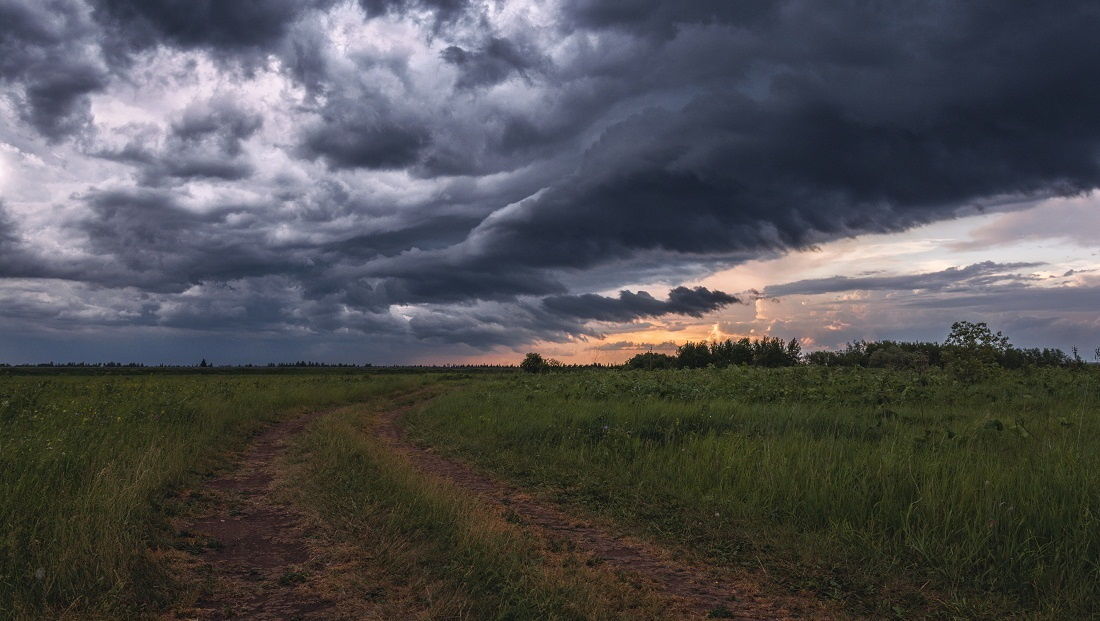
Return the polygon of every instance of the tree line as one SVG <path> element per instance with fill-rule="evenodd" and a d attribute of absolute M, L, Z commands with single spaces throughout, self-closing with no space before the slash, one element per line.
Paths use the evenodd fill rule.
<path fill-rule="evenodd" d="M 842 350 L 816 351 L 803 355 L 799 339 L 785 341 L 776 337 L 746 338 L 707 342 L 687 342 L 679 346 L 674 354 L 655 352 L 638 353 L 623 364 L 626 369 L 680 369 L 739 366 L 782 367 L 804 364 L 837 367 L 859 367 L 921 370 L 933 367 L 948 368 L 960 376 L 976 377 L 993 368 L 1017 369 L 1029 367 L 1066 367 L 1083 366 L 1085 362 L 1074 347 L 1071 355 L 1058 348 L 1020 348 L 1012 346 L 1008 338 L 1000 332 L 995 332 L 984 322 L 961 321 L 953 323 L 945 342 L 871 341 L 861 340 L 848 343 Z M 529 372 L 542 372 L 565 366 L 559 362 L 531 352 L 519 366 Z M 1100 347 L 1094 353 L 1096 361 L 1100 361 Z"/>
<path fill-rule="evenodd" d="M 636 355 L 628 360 L 624 367 L 634 369 L 703 368 L 708 366 L 721 367 L 744 365 L 771 367 L 793 366 L 800 363 L 802 358 L 800 342 L 796 339 L 785 342 L 778 337 L 764 337 L 753 340 L 742 338 L 736 341 L 731 339 L 714 342 L 688 342 L 678 347 L 675 355 L 652 352 L 648 352 Z"/>

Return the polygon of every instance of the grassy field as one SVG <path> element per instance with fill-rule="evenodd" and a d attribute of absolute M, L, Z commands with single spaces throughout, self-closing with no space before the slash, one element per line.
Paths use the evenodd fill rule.
<path fill-rule="evenodd" d="M 50 616 L 68 611 L 79 616 L 97 614 L 109 617 L 159 609 L 174 597 L 175 589 L 148 549 L 166 509 L 162 504 L 171 487 L 195 480 L 221 462 L 225 451 L 240 446 L 249 435 L 264 424 L 297 411 L 365 399 L 424 381 L 425 376 L 374 376 L 359 374 L 328 373 L 305 375 L 148 375 L 0 377 L 0 618 Z"/>
<path fill-rule="evenodd" d="M 559 500 L 603 516 L 647 537 L 684 546 L 716 562 L 760 567 L 793 589 L 808 589 L 843 602 L 852 612 L 877 616 L 1000 616 L 1011 613 L 1073 619 L 1094 614 L 1100 604 L 1100 380 L 1095 369 L 1002 371 L 975 385 L 963 385 L 944 373 L 799 367 L 773 370 L 747 368 L 645 372 L 613 371 L 515 376 L 479 381 L 439 398 L 410 418 L 412 433 L 422 441 L 463 456 Z"/>
<path fill-rule="evenodd" d="M 415 395 L 437 395 L 405 415 L 415 439 L 483 466 L 579 513 L 595 516 L 616 528 L 724 566 L 750 568 L 791 591 L 812 591 L 858 615 L 893 616 L 1082 618 L 1096 613 L 1100 600 L 1100 376 L 1095 368 L 999 371 L 977 384 L 962 384 L 940 370 L 917 372 L 804 366 L 780 369 L 741 368 L 658 371 L 589 370 L 528 374 L 378 374 L 359 372 L 0 376 L 0 618 L 146 616 L 171 608 L 187 585 L 176 584 L 156 553 L 174 510 L 173 492 L 224 466 L 259 428 L 309 409 L 343 406 L 318 419 L 294 441 L 290 468 L 294 500 L 314 514 L 354 552 L 381 562 L 385 574 L 412 593 L 426 618 L 657 618 L 662 609 L 659 601 L 525 531 L 446 483 L 418 472 L 371 435 L 373 412 Z"/>

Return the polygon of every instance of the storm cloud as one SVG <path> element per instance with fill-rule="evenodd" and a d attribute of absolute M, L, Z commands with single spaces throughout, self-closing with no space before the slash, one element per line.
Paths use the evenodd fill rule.
<path fill-rule="evenodd" d="M 594 294 L 587 294 L 576 296 L 551 296 L 543 299 L 543 306 L 552 312 L 569 317 L 615 322 L 625 322 L 641 317 L 654 317 L 673 314 L 701 317 L 704 313 L 716 310 L 739 301 L 736 297 L 721 291 L 712 291 L 704 287 L 689 288 L 685 287 L 676 287 L 669 292 L 667 301 L 658 300 L 645 291 L 634 292 L 623 290 L 616 299 Z"/>
<path fill-rule="evenodd" d="M 233 53 L 246 53 L 270 48 L 282 39 L 291 23 L 310 10 L 334 4 L 331 0 L 251 0 L 247 2 L 224 2 L 217 0 L 93 0 L 94 15 L 107 31 L 115 45 L 124 43 L 130 46 L 132 51 L 163 45 L 191 48 L 203 47 Z"/>
<path fill-rule="evenodd" d="M 10 182 L 0 234 L 3 277 L 69 283 L 67 308 L 83 296 L 113 322 L 185 328 L 383 334 L 397 342 L 448 342 L 477 348 L 599 336 L 603 324 L 669 316 L 704 317 L 740 301 L 730 293 L 687 285 L 722 267 L 863 234 L 893 232 L 987 208 L 1010 210 L 1044 198 L 1088 195 L 1100 185 L 1100 84 L 1099 7 L 1094 3 L 833 3 L 640 0 L 489 3 L 471 0 L 264 0 L 237 2 L 162 0 L 0 0 L 0 140 L 28 156 L 44 183 Z M 973 289 L 1010 280 L 1026 287 L 1028 264 L 977 263 L 962 268 L 902 277 L 878 276 L 799 280 L 767 288 L 769 297 L 863 289 Z M 150 296 L 140 311 L 133 308 L 134 295 Z"/>
<path fill-rule="evenodd" d="M 182 183 L 192 179 L 218 179 L 236 182 L 253 174 L 253 166 L 244 155 L 242 142 L 257 132 L 262 125 L 262 117 L 241 107 L 229 100 L 217 98 L 193 103 L 170 126 L 162 139 L 155 127 L 132 127 L 131 136 L 121 148 L 99 152 L 99 156 L 134 165 L 140 172 L 138 178 L 141 185 L 151 186 Z"/>
<path fill-rule="evenodd" d="M 780 297 L 790 295 L 809 295 L 855 291 L 884 290 L 907 290 L 940 291 L 951 289 L 969 290 L 996 283 L 1036 281 L 1039 277 L 1018 273 L 1019 269 L 1039 267 L 1043 264 L 1034 262 L 998 263 L 988 261 L 963 267 L 951 267 L 941 271 L 917 274 L 852 277 L 842 276 L 804 280 L 767 287 L 762 293 L 765 297 Z"/>

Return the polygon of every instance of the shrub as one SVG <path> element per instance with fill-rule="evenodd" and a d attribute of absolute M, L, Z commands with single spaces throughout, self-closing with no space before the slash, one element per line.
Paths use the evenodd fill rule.
<path fill-rule="evenodd" d="M 959 380 L 968 383 L 973 383 L 986 377 L 996 368 L 998 359 L 1004 356 L 1011 348 L 1008 338 L 1000 332 L 995 333 L 983 322 L 958 321 L 954 323 L 943 347 L 943 356 L 946 368 Z"/>
<path fill-rule="evenodd" d="M 659 369 L 669 369 L 676 368 L 677 362 L 676 357 L 666 354 L 651 352 L 646 352 L 634 356 L 625 362 L 625 367 L 629 369 L 644 369 L 648 370 Z"/>
<path fill-rule="evenodd" d="M 527 353 L 524 359 L 520 364 L 520 368 L 524 371 L 530 373 L 539 373 L 547 371 L 549 368 L 549 363 L 538 353 L 530 352 L 532 353 Z"/>
<path fill-rule="evenodd" d="M 890 344 L 889 346 L 878 348 L 869 356 L 867 366 L 875 368 L 886 368 L 904 370 L 923 370 L 929 366 L 927 357 L 919 351 L 908 351 L 895 344 Z"/>

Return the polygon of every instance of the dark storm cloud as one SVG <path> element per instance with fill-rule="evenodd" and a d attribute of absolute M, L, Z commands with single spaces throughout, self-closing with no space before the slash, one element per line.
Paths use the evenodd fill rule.
<path fill-rule="evenodd" d="M 89 56 L 85 45 L 94 35 L 94 29 L 82 12 L 79 2 L 63 0 L 0 0 L 0 83 L 5 85 L 6 96 L 13 99 L 22 117 L 44 136 L 52 141 L 58 141 L 85 128 L 90 121 L 88 94 L 101 89 L 107 82 L 106 71 Z"/>
<path fill-rule="evenodd" d="M 88 127 L 91 121 L 88 95 L 102 90 L 109 82 L 109 66 L 124 66 L 133 52 L 158 45 L 209 49 L 216 58 L 227 60 L 249 60 L 259 51 L 270 49 L 284 38 L 288 26 L 308 11 L 333 5 L 333 0 L 251 0 L 247 2 L 223 2 L 215 0 L 90 0 L 90 6 L 79 0 L 0 0 L 0 81 L 16 88 L 5 94 L 15 100 L 25 120 L 51 141 L 60 141 Z"/>
<path fill-rule="evenodd" d="M 191 104 L 171 126 L 162 147 L 158 149 L 148 145 L 156 141 L 155 130 L 140 131 L 120 149 L 99 151 L 98 156 L 135 165 L 141 170 L 140 179 L 142 185 L 155 186 L 195 179 L 220 179 L 234 182 L 252 175 L 253 167 L 242 155 L 242 143 L 258 131 L 263 123 L 262 117 L 225 98 L 215 98 Z"/>
<path fill-rule="evenodd" d="M 420 221 L 411 218 L 403 227 L 357 235 L 330 244 L 326 249 L 341 256 L 357 258 L 373 258 L 381 256 L 391 256 L 414 247 L 421 247 L 425 249 L 435 249 L 448 246 L 461 241 L 467 232 L 478 223 L 479 219 L 474 216 L 456 214 L 431 217 Z"/>
<path fill-rule="evenodd" d="M 1038 281 L 1037 277 L 1017 274 L 1015 270 L 1040 266 L 1041 263 L 1018 262 L 1014 263 L 999 263 L 987 261 L 963 267 L 952 267 L 937 272 L 886 276 L 851 277 L 841 276 L 804 280 L 767 287 L 762 294 L 767 297 L 778 297 L 790 295 L 810 295 L 865 290 L 916 290 L 939 291 L 954 289 L 968 290 L 990 284 L 1011 281 Z"/>
<path fill-rule="evenodd" d="M 213 100 L 189 107 L 180 119 L 172 125 L 172 136 L 182 141 L 194 142 L 213 137 L 222 145 L 222 149 L 228 154 L 235 155 L 240 152 L 240 141 L 251 136 L 262 126 L 263 120 L 259 114 L 245 110 L 229 100 L 224 98 Z"/>
<path fill-rule="evenodd" d="M 269 48 L 281 40 L 290 24 L 308 11 L 332 5 L 333 0 L 259 0 L 237 1 L 207 0 L 93 0 L 96 18 L 110 30 L 119 45 L 125 45 L 132 49 L 146 48 L 162 44 L 187 48 L 208 48 L 239 52 Z"/>
<path fill-rule="evenodd" d="M 48 278 L 54 275 L 47 261 L 40 257 L 23 239 L 18 228 L 3 199 L 0 196 L 0 278 Z"/>
<path fill-rule="evenodd" d="M 4 202 L 0 199 L 0 264 L 10 264 L 13 256 L 18 251 L 19 237 L 15 231 L 15 226 L 7 212 Z"/>
<path fill-rule="evenodd" d="M 290 274 L 301 278 L 308 269 L 309 260 L 288 248 L 280 248 L 264 243 L 263 231 L 251 227 L 252 213 L 243 206 L 227 205 L 201 213 L 181 206 L 172 191 L 158 189 L 95 191 L 83 197 L 92 214 L 79 225 L 97 256 L 111 258 L 100 263 L 93 262 L 84 268 L 83 280 L 113 286 L 134 286 L 157 292 L 180 292 L 193 285 L 277 274 Z M 65 264 L 60 270 L 71 271 L 78 268 Z"/>
<path fill-rule="evenodd" d="M 621 29 L 629 31 L 671 36 L 679 26 L 686 24 L 698 24 L 719 23 L 746 25 L 757 23 L 781 11 L 785 3 L 766 0 L 747 0 L 739 2 L 725 2 L 721 0 L 713 0 L 697 2 L 676 2 L 665 0 L 620 0 L 614 3 L 601 0 L 567 0 L 564 4 L 572 26 L 596 29 Z"/>
<path fill-rule="evenodd" d="M 555 296 L 544 298 L 542 303 L 545 308 L 557 314 L 583 319 L 616 322 L 626 322 L 641 317 L 653 317 L 670 314 L 685 315 L 698 318 L 707 313 L 741 301 L 736 297 L 720 291 L 712 291 L 704 287 L 689 288 L 677 287 L 670 291 L 666 301 L 658 300 L 645 291 L 634 292 L 621 290 L 617 299 L 594 294 Z"/>
<path fill-rule="evenodd" d="M 956 214 L 958 208 L 1004 197 L 1066 195 L 1086 191 L 1100 185 L 1100 115 L 1100 82 L 1080 79 L 1100 68 L 1100 48 L 1091 43 L 1100 21 L 1097 6 L 1084 2 L 1055 11 L 1037 5 L 979 4 L 891 5 L 790 5 L 787 10 L 762 20 L 768 29 L 740 44 L 751 52 L 762 84 L 753 88 L 698 88 L 681 111 L 644 110 L 610 126 L 586 153 L 575 173 L 523 204 L 485 220 L 459 249 L 439 255 L 439 263 L 456 270 L 489 264 L 552 271 L 564 268 L 585 269 L 650 250 L 689 255 L 802 247 L 857 233 L 894 231 Z M 696 46 L 713 46 L 716 58 L 725 43 L 703 37 L 696 43 L 681 31 L 682 43 L 648 43 L 670 53 L 699 55 Z M 606 81 L 672 79 L 642 63 L 651 56 L 638 53 L 639 65 L 618 67 L 624 73 Z M 729 79 L 741 80 L 746 67 L 735 58 L 728 62 Z M 682 23 L 722 23 L 726 15 L 716 17 L 685 15 Z M 679 19 L 683 12 L 669 4 L 643 3 Z M 633 22 L 608 20 L 630 33 Z M 732 30 L 733 40 L 749 36 Z"/>
<path fill-rule="evenodd" d="M 377 289 L 380 304 L 459 303 L 474 300 L 508 300 L 520 295 L 533 296 L 564 293 L 566 288 L 548 273 L 519 266 L 508 269 L 488 263 L 476 269 L 469 264 L 454 267 L 438 263 L 432 253 L 411 252 L 374 262 L 367 268 L 370 276 L 383 278 Z M 421 253 L 425 260 L 421 264 L 414 257 Z M 378 265 L 388 265 L 392 268 L 383 268 Z"/>
<path fill-rule="evenodd" d="M 563 270 L 590 270 L 653 252 L 690 261 L 713 254 L 757 254 L 810 245 L 852 234 L 895 231 L 955 214 L 960 207 L 1008 197 L 1064 195 L 1088 190 L 1100 184 L 1100 118 L 1092 111 L 1100 101 L 1100 85 L 1079 79 L 1090 68 L 1100 68 L 1100 52 L 1090 42 L 1100 21 L 1093 5 L 1080 4 L 1058 13 L 1030 6 L 974 5 L 837 6 L 697 4 L 641 2 L 627 12 L 584 3 L 573 4 L 575 25 L 635 37 L 613 64 L 587 73 L 576 66 L 554 72 L 567 109 L 589 117 L 609 109 L 584 102 L 573 82 L 625 101 L 672 88 L 686 104 L 679 110 L 652 105 L 609 124 L 573 172 L 532 198 L 485 219 L 463 243 L 429 252 L 408 253 L 366 266 L 378 304 L 503 300 L 515 295 L 552 295 L 562 288 Z M 403 124 L 379 124 L 379 107 L 349 101 L 308 134 L 306 155 L 325 157 L 336 168 L 413 166 L 435 156 L 428 137 Z M 552 140 L 532 122 L 512 118 L 498 143 L 545 144 Z M 458 66 L 476 65 L 477 59 L 467 50 L 452 46 L 443 55 Z M 724 37 L 684 34 L 692 27 L 725 29 Z M 747 22 L 763 29 L 755 34 L 739 30 Z M 587 124 L 564 124 L 575 133 Z M 489 83 L 504 74 L 488 72 Z M 479 82 L 462 74 L 467 86 Z"/>
<path fill-rule="evenodd" d="M 429 140 L 428 132 L 418 125 L 377 117 L 365 110 L 360 114 L 358 110 L 349 116 L 337 117 L 327 117 L 307 133 L 301 148 L 301 153 L 310 158 L 323 158 L 332 168 L 399 169 L 415 164 Z"/>
<path fill-rule="evenodd" d="M 595 338 L 603 335 L 587 325 L 587 320 L 551 311 L 535 301 L 479 303 L 468 307 L 430 307 L 412 316 L 409 321 L 410 335 L 419 340 L 442 344 L 465 344 L 483 351 L 499 346 L 515 347 L 541 340 L 557 341 Z"/>
<path fill-rule="evenodd" d="M 584 340 L 605 337 L 604 333 L 589 324 L 594 321 L 618 323 L 630 322 L 639 318 L 672 315 L 685 315 L 696 317 L 740 301 L 735 296 L 701 287 L 694 288 L 678 287 L 671 290 L 667 300 L 657 300 L 647 292 L 621 291 L 617 299 L 592 294 L 551 296 L 542 298 L 480 303 L 467 307 L 432 307 L 411 317 L 409 324 L 411 335 L 420 340 L 445 344 L 465 344 L 482 350 L 498 346 L 516 347 L 538 341 Z M 647 326 L 634 324 L 634 328 L 643 329 Z"/>
<path fill-rule="evenodd" d="M 677 288 L 666 302 L 638 292 L 606 298 L 583 292 L 613 290 L 643 271 L 655 282 L 686 281 L 711 267 L 858 234 L 893 231 L 957 215 L 965 207 L 1087 192 L 1100 186 L 1100 84 L 1099 7 L 1093 2 L 1037 3 L 970 2 L 838 3 L 639 0 L 565 0 L 553 25 L 521 14 L 494 22 L 490 10 L 463 0 L 359 0 L 379 45 L 338 44 L 322 11 L 338 6 L 336 1 L 78 0 L 0 1 L 0 81 L 24 122 L 54 142 L 79 133 L 91 123 L 89 96 L 115 79 L 138 79 L 139 53 L 163 46 L 212 58 L 217 71 L 278 67 L 305 89 L 264 133 L 259 131 L 266 112 L 221 99 L 196 103 L 167 126 L 133 127 L 132 141 L 97 154 L 134 165 L 141 188 L 93 188 L 76 196 L 88 214 L 67 229 L 83 236 L 91 256 L 79 263 L 44 257 L 38 272 L 92 284 L 169 294 L 197 286 L 216 305 L 177 315 L 182 323 L 216 315 L 259 326 L 383 326 L 391 306 L 424 306 L 407 324 L 413 338 L 484 345 L 591 336 L 586 320 L 620 321 L 672 313 L 695 316 L 737 301 L 726 293 Z M 980 264 L 933 274 L 805 281 L 768 289 L 768 296 L 852 288 L 947 290 L 999 286 L 1027 265 Z M 256 285 L 250 302 L 214 285 L 273 278 L 295 295 L 283 296 Z M 413 23 L 424 40 L 406 46 L 386 38 L 407 36 Z M 262 196 L 261 204 L 233 205 L 230 196 Z M 251 157 L 264 139 L 265 157 Z"/>
<path fill-rule="evenodd" d="M 59 140 L 84 128 L 90 121 L 90 107 L 86 95 L 103 87 L 107 83 L 103 73 L 93 66 L 85 64 L 64 64 L 58 63 L 35 72 L 34 76 L 25 83 L 24 96 L 28 119 L 41 133 L 52 140 Z"/>
<path fill-rule="evenodd" d="M 490 86 L 504 81 L 514 73 L 526 78 L 527 72 L 546 62 L 535 50 L 522 48 L 507 38 L 493 37 L 484 46 L 475 50 L 467 50 L 457 46 L 451 46 L 443 50 L 442 57 L 448 62 L 458 67 L 462 72 L 455 85 L 460 89 Z"/>
<path fill-rule="evenodd" d="M 442 24 L 456 19 L 469 9 L 471 2 L 467 0 L 359 0 L 359 4 L 362 6 L 368 17 L 373 17 L 397 13 L 404 14 L 410 11 L 428 11 L 432 13 L 436 22 L 434 27 L 438 28 Z"/>

